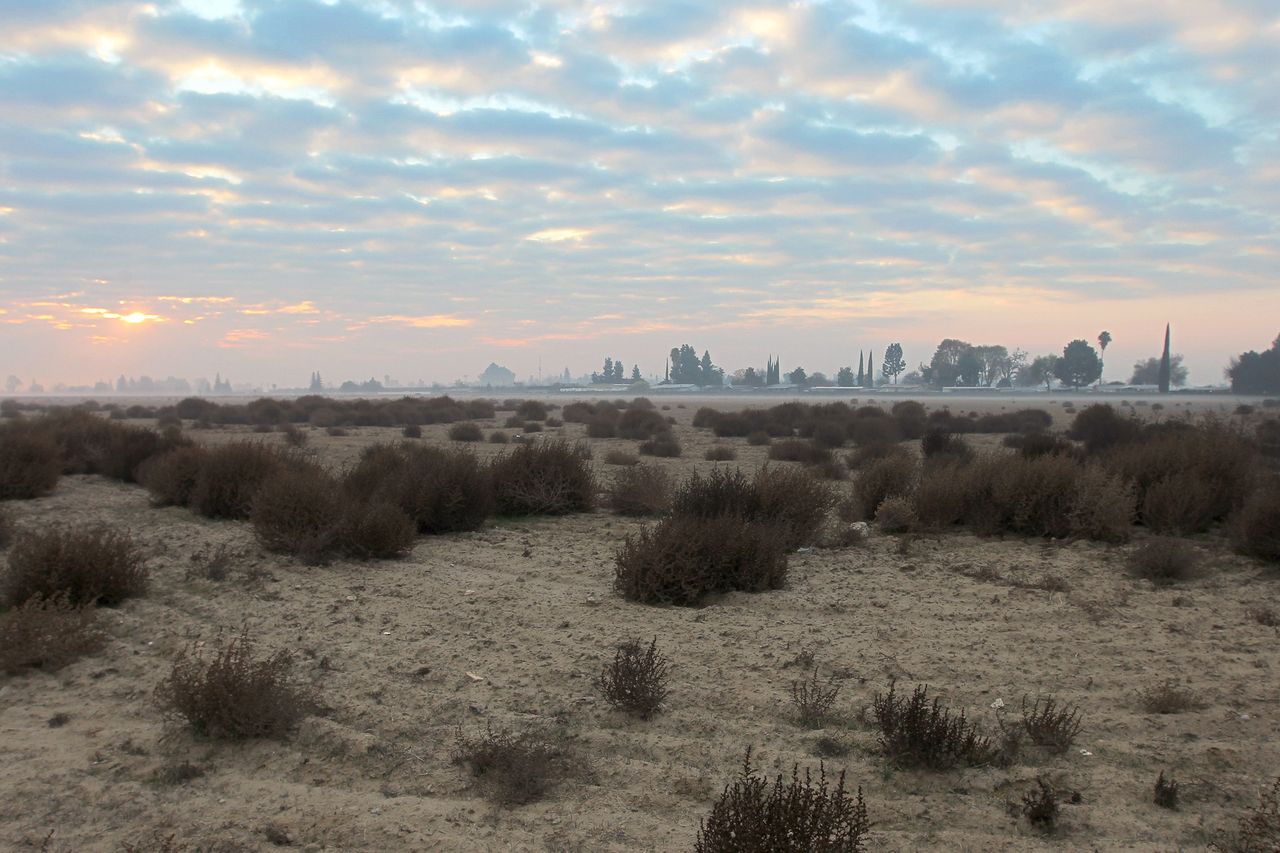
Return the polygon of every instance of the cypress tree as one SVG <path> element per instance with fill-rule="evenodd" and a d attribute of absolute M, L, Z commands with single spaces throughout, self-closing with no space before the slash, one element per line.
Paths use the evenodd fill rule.
<path fill-rule="evenodd" d="M 864 384 L 864 355 L 860 350 L 859 355 L 859 364 L 857 376 L 857 386 L 861 388 Z"/>
<path fill-rule="evenodd" d="M 1170 352 L 1170 325 L 1167 323 L 1163 352 L 1161 358 L 1158 377 L 1159 389 L 1160 393 L 1168 393 L 1170 389 L 1171 361 Z"/>

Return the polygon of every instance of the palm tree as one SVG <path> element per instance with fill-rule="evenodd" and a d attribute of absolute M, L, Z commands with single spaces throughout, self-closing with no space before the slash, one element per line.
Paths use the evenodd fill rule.
<path fill-rule="evenodd" d="M 1099 335 L 1097 339 L 1100 346 L 1102 358 L 1100 358 L 1100 365 L 1104 364 L 1105 354 L 1106 347 L 1112 342 L 1112 337 L 1109 331 L 1104 330 Z M 1100 387 L 1102 376 L 1100 372 L 1098 382 L 1098 387 Z"/>

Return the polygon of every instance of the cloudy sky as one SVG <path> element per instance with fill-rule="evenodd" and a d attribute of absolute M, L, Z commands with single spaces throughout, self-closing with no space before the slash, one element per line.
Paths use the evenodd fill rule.
<path fill-rule="evenodd" d="M 0 373 L 45 381 L 85 382 L 127 374 L 213 376 L 297 386 L 310 375 L 440 380 L 476 375 L 493 359 L 524 375 L 595 370 L 606 354 L 658 374 L 670 347 L 689 342 L 732 371 L 781 352 L 784 366 L 830 372 L 899 340 L 914 366 L 945 336 L 1046 352 L 1109 329 L 1108 378 L 1126 379 L 1134 359 L 1158 354 L 1167 320 L 1197 382 L 1217 382 L 1230 354 L 1267 346 L 1280 330 L 1280 13 L 1276 0 L 956 0 L 795 2 L 518 0 L 0 0 Z"/>

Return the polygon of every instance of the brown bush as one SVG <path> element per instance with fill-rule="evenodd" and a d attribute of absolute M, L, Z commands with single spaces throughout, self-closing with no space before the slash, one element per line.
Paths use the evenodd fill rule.
<path fill-rule="evenodd" d="M 37 595 L 50 600 L 64 594 L 70 605 L 116 605 L 126 599 L 144 594 L 148 583 L 148 573 L 142 556 L 132 538 L 103 527 L 68 529 L 53 527 L 38 531 L 26 530 L 18 536 L 8 554 L 9 567 L 0 586 L 0 598 L 8 606 L 16 606 Z"/>
<path fill-rule="evenodd" d="M 623 439 L 640 440 L 650 439 L 660 434 L 669 432 L 670 428 L 664 417 L 655 411 L 641 408 L 629 407 L 620 417 L 617 422 L 617 435 Z"/>
<path fill-rule="evenodd" d="M 282 738 L 317 707 L 311 689 L 292 683 L 293 657 L 288 651 L 280 651 L 264 658 L 255 657 L 253 643 L 246 632 L 227 642 L 220 641 L 207 653 L 193 646 L 179 654 L 170 673 L 158 686 L 155 693 L 156 704 L 167 717 L 186 722 L 197 734 L 219 738 Z"/>
<path fill-rule="evenodd" d="M 1160 684 L 1143 689 L 1138 695 L 1138 701 L 1144 712 L 1151 714 L 1170 715 L 1203 708 L 1204 706 L 1192 689 L 1179 685 L 1177 681 L 1170 679 Z"/>
<path fill-rule="evenodd" d="M 646 603 L 696 607 L 710 594 L 739 590 L 755 592 L 781 588 L 786 576 L 787 562 L 782 534 L 774 525 L 749 522 L 735 516 L 708 518 L 672 516 L 627 538 L 616 555 L 615 587 L 625 599 Z"/>
<path fill-rule="evenodd" d="M 1198 567 L 1199 559 L 1196 549 L 1181 539 L 1170 537 L 1153 537 L 1144 542 L 1128 557 L 1129 572 L 1136 577 L 1147 579 L 1158 585 L 1166 585 L 1194 577 Z"/>
<path fill-rule="evenodd" d="M 740 469 L 714 468 L 704 476 L 696 471 L 678 485 L 673 493 L 671 515 L 708 519 L 723 516 L 735 516 L 743 518 L 755 518 L 759 511 L 759 498 L 753 481 L 748 479 Z"/>
<path fill-rule="evenodd" d="M 253 498 L 250 519 L 259 542 L 268 550 L 290 554 L 312 564 L 325 561 L 335 548 L 338 524 L 343 512 L 343 503 L 337 479 L 317 466 L 296 464 L 282 469 L 263 483 Z"/>
<path fill-rule="evenodd" d="M 773 440 L 767 432 L 760 430 L 749 432 L 746 436 L 747 443 L 751 446 L 769 446 Z"/>
<path fill-rule="evenodd" d="M 870 417 L 862 417 L 852 422 L 849 427 L 850 436 L 857 447 L 879 444 L 895 444 L 902 439 L 902 434 L 899 429 L 897 420 L 886 416 L 880 411 L 880 416 Z M 859 408 L 859 413 L 865 410 Z"/>
<path fill-rule="evenodd" d="M 73 605 L 64 594 L 47 599 L 37 594 L 6 612 L 0 613 L 0 672 L 14 673 L 33 668 L 55 670 L 96 651 L 104 644 L 106 638 L 96 625 L 96 613 L 91 604 Z"/>
<path fill-rule="evenodd" d="M 937 429 L 928 429 L 921 440 L 921 446 L 922 452 L 926 459 L 935 460 L 943 456 L 964 460 L 972 457 L 972 450 L 962 437 Z"/>
<path fill-rule="evenodd" d="M 492 431 L 489 436 L 489 442 L 493 444 L 509 444 L 509 437 L 505 432 L 499 431 Z"/>
<path fill-rule="evenodd" d="M 1253 491 L 1231 520 L 1230 527 L 1234 547 L 1241 553 L 1273 562 L 1280 562 L 1280 481 L 1273 480 Z"/>
<path fill-rule="evenodd" d="M 1237 828 L 1232 832 L 1226 833 L 1217 841 L 1212 844 L 1212 848 L 1223 853 L 1273 853 L 1280 848 L 1280 776 L 1274 783 L 1261 793 L 1258 804 L 1247 809 L 1240 819 Z"/>
<path fill-rule="evenodd" d="M 621 514 L 637 516 L 658 515 L 666 511 L 671 501 L 671 479 L 665 469 L 650 465 L 637 465 L 625 468 L 615 473 L 608 491 L 608 503 L 613 510 Z"/>
<path fill-rule="evenodd" d="M 657 650 L 656 637 L 647 646 L 635 638 L 619 644 L 613 662 L 605 664 L 595 682 L 597 688 L 612 707 L 647 720 L 660 710 L 667 697 L 670 661 Z"/>
<path fill-rule="evenodd" d="M 829 488 L 803 469 L 774 467 L 765 465 L 757 472 L 752 484 L 755 500 L 754 509 L 747 515 L 751 519 L 779 527 L 784 547 L 794 548 L 813 543 L 837 499 Z"/>
<path fill-rule="evenodd" d="M 545 403 L 535 400 L 524 400 L 515 408 L 515 416 L 524 421 L 544 421 L 548 415 L 548 409 Z"/>
<path fill-rule="evenodd" d="M 391 559 L 404 556 L 413 549 L 417 532 L 417 525 L 402 508 L 388 500 L 376 498 L 368 502 L 347 502 L 342 511 L 335 537 L 336 545 L 343 553 L 358 559 Z"/>
<path fill-rule="evenodd" d="M 159 506 L 170 505 L 185 506 L 190 503 L 207 454 L 203 447 L 192 445 L 177 448 L 150 458 L 140 465 L 138 472 L 138 480 L 151 494 L 154 503 Z"/>
<path fill-rule="evenodd" d="M 926 429 L 927 419 L 925 407 L 917 401 L 901 401 L 893 405 L 891 409 L 891 415 L 897 423 L 899 431 L 904 439 L 917 439 L 922 437 Z"/>
<path fill-rule="evenodd" d="M 253 497 L 264 482 L 281 471 L 289 460 L 281 451 L 258 442 L 240 441 L 208 449 L 200 461 L 200 466 L 190 497 L 190 505 L 196 512 L 211 518 L 247 519 L 251 513 Z"/>
<path fill-rule="evenodd" d="M 778 461 L 792 461 L 807 465 L 819 465 L 829 461 L 833 458 L 831 450 L 826 447 L 820 447 L 808 441 L 789 439 L 771 444 L 768 453 L 768 459 Z"/>
<path fill-rule="evenodd" d="M 423 433 L 422 427 L 414 423 L 406 426 L 402 429 L 402 436 L 407 439 L 422 439 Z"/>
<path fill-rule="evenodd" d="M 705 459 L 708 461 L 734 461 L 737 457 L 737 453 L 733 448 L 726 445 L 714 445 L 705 452 Z"/>
<path fill-rule="evenodd" d="M 854 797 L 845 790 L 845 773 L 839 775 L 832 789 L 821 764 L 816 783 L 808 769 L 802 779 L 795 764 L 788 784 L 779 773 L 770 786 L 767 779 L 756 775 L 748 749 L 741 774 L 732 784 L 726 786 L 707 819 L 701 822 L 695 842 L 695 853 L 739 853 L 743 851 L 819 851 L 823 853 L 861 853 L 871 826 L 860 788 Z"/>
<path fill-rule="evenodd" d="M 587 435 L 591 438 L 612 438 L 617 436 L 616 420 L 599 417 L 595 417 L 587 423 Z"/>
<path fill-rule="evenodd" d="M 594 506 L 596 485 L 590 464 L 590 449 L 584 445 L 571 444 L 563 440 L 552 440 L 521 446 L 495 460 L 491 469 L 498 513 L 504 515 L 556 515 L 589 510 Z"/>
<path fill-rule="evenodd" d="M 607 452 L 604 458 L 604 462 L 609 465 L 630 466 L 635 465 L 639 463 L 639 457 L 635 454 L 627 451 L 614 449 Z"/>
<path fill-rule="evenodd" d="M 1135 515 L 1135 500 L 1132 488 L 1118 477 L 1099 466 L 1084 465 L 1076 485 L 1075 500 L 1072 510 L 1071 532 L 1073 536 L 1099 541 L 1115 543 L 1126 541 L 1130 534 Z"/>
<path fill-rule="evenodd" d="M 872 707 L 880 733 L 879 744 L 885 756 L 897 767 L 945 770 L 958 766 L 977 766 L 987 763 L 994 755 L 989 741 L 966 717 L 963 711 L 955 712 L 943 706 L 940 699 L 935 697 L 931 704 L 927 698 L 927 685 L 918 686 L 909 698 L 896 694 L 896 684 L 891 684 L 887 694 L 875 694 Z"/>
<path fill-rule="evenodd" d="M 0 500 L 38 498 L 51 493 L 56 486 L 62 470 L 62 464 L 58 446 L 49 435 L 32 429 L 26 423 L 19 422 L 5 425 L 0 429 Z"/>
<path fill-rule="evenodd" d="M 911 496 L 916 486 L 919 475 L 919 466 L 915 458 L 905 454 L 892 454 L 874 461 L 864 467 L 855 479 L 852 486 L 853 496 L 862 508 L 865 520 L 873 519 L 880 504 L 888 497 Z"/>
<path fill-rule="evenodd" d="M 542 423 L 533 421 L 523 423 L 522 432 L 526 434 L 539 433 L 543 431 L 544 427 Z"/>
<path fill-rule="evenodd" d="M 912 501 L 905 497 L 890 497 L 882 501 L 876 513 L 875 520 L 879 528 L 885 533 L 896 534 L 909 532 L 919 523 Z"/>
<path fill-rule="evenodd" d="M 992 521 L 991 485 L 995 478 L 996 460 L 990 457 L 982 457 L 971 462 L 947 460 L 942 464 L 929 466 L 921 477 L 914 496 L 915 510 L 919 522 L 924 528 L 936 530 L 963 523 L 973 526 L 979 532 L 995 532 L 998 526 Z"/>
<path fill-rule="evenodd" d="M 561 779 L 573 771 L 576 761 L 561 737 L 554 737 L 533 727 L 517 733 L 504 729 L 495 730 L 490 725 L 483 734 L 472 737 L 460 732 L 453 751 L 453 763 L 467 766 L 480 783 L 485 795 L 499 803 L 513 805 L 523 804 L 540 799 Z"/>
<path fill-rule="evenodd" d="M 484 437 L 483 432 L 480 427 L 476 424 L 468 422 L 453 424 L 448 431 L 448 437 L 452 440 L 466 442 L 475 442 L 482 441 Z"/>
<path fill-rule="evenodd" d="M 447 449 L 404 443 L 396 445 L 375 445 L 365 450 L 356 466 L 345 474 L 342 487 L 347 499 L 362 503 L 390 503 L 400 508 L 416 525 L 419 533 L 438 534 L 479 529 L 496 508 L 490 474 L 472 452 L 461 449 Z"/>
<path fill-rule="evenodd" d="M 10 515 L 3 505 L 0 505 L 0 550 L 7 548 L 13 537 L 14 532 L 13 523 Z"/>
<path fill-rule="evenodd" d="M 675 436 L 671 431 L 658 434 L 652 438 L 639 444 L 637 448 L 640 454 L 663 458 L 674 458 L 682 456 L 682 448 Z"/>
<path fill-rule="evenodd" d="M 1092 454 L 1114 446 L 1131 442 L 1141 433 L 1142 425 L 1136 418 L 1121 414 L 1108 404 L 1093 404 L 1080 411 L 1075 417 L 1067 433 L 1068 437 L 1083 442 L 1088 453 Z"/>

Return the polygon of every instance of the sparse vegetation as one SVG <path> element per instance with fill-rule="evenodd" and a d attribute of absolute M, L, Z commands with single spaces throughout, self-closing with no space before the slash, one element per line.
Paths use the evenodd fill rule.
<path fill-rule="evenodd" d="M 1167 778 L 1162 770 L 1153 787 L 1153 803 L 1160 807 L 1171 810 L 1177 810 L 1179 802 L 1179 783 L 1171 776 Z"/>
<path fill-rule="evenodd" d="M 1237 827 L 1233 832 L 1229 832 L 1211 846 L 1222 853 L 1273 853 L 1280 848 L 1280 776 L 1274 783 L 1262 792 L 1256 806 L 1250 807 L 1240 819 Z"/>
<path fill-rule="evenodd" d="M 392 445 L 374 445 L 365 450 L 356 466 L 346 473 L 342 483 L 342 491 L 346 500 L 366 504 L 378 503 L 394 505 L 412 520 L 420 533 L 439 534 L 479 529 L 494 512 L 495 499 L 489 473 L 470 450 L 440 448 L 407 443 Z"/>
<path fill-rule="evenodd" d="M 468 767 L 488 797 L 501 804 L 516 805 L 528 803 L 540 799 L 573 768 L 574 761 L 562 738 L 555 738 L 540 730 L 528 729 L 518 732 L 487 727 L 484 733 L 474 736 L 459 732 L 453 751 L 453 763 Z"/>
<path fill-rule="evenodd" d="M 339 521 L 342 516 L 343 505 L 338 481 L 318 466 L 297 464 L 282 469 L 263 483 L 254 496 L 250 516 L 254 531 L 260 543 L 267 549 L 296 556 L 308 563 L 322 563 L 335 547 Z"/>
<path fill-rule="evenodd" d="M 25 530 L 16 539 L 8 554 L 8 569 L 0 580 L 0 600 L 8 606 L 17 606 L 36 596 L 52 601 L 64 596 L 70 606 L 89 605 L 115 606 L 126 599 L 144 594 L 148 584 L 148 572 L 138 546 L 128 534 L 116 532 L 105 527 L 96 526 L 78 529 L 55 527 L 39 530 Z"/>
<path fill-rule="evenodd" d="M 878 527 L 885 533 L 896 534 L 909 532 L 919 523 L 912 501 L 903 497 L 891 497 L 882 501 L 876 513 L 875 519 Z"/>
<path fill-rule="evenodd" d="M 452 425 L 449 429 L 448 436 L 451 440 L 463 442 L 478 442 L 483 440 L 484 436 L 482 429 L 475 423 L 466 422 Z"/>
<path fill-rule="evenodd" d="M 827 780 L 825 766 L 820 765 L 816 782 L 807 768 L 802 779 L 797 764 L 793 766 L 789 783 L 779 774 L 772 783 L 757 774 L 751 763 L 751 752 L 748 748 L 739 778 L 726 786 L 708 817 L 701 823 L 695 843 L 695 853 L 742 853 L 746 851 L 812 851 L 816 853 L 861 853 L 870 825 L 861 789 L 852 797 L 845 789 L 845 774 L 841 772 L 833 788 Z"/>
<path fill-rule="evenodd" d="M 647 646 L 639 640 L 629 640 L 619 645 L 613 661 L 605 665 L 594 683 L 611 707 L 647 720 L 661 709 L 668 694 L 669 660 L 657 650 L 656 636 Z"/>
<path fill-rule="evenodd" d="M 1241 553 L 1275 563 L 1280 562 L 1280 482 L 1273 480 L 1255 490 L 1246 498 L 1242 506 L 1232 518 L 1230 526 L 1233 546 Z"/>
<path fill-rule="evenodd" d="M 524 444 L 494 461 L 491 470 L 498 512 L 503 515 L 556 515 L 590 510 L 594 506 L 596 486 L 590 464 L 590 449 L 584 445 L 575 445 L 559 439 L 531 444 Z"/>
<path fill-rule="evenodd" d="M 1056 829 L 1060 815 L 1060 807 L 1058 794 L 1052 785 L 1038 775 L 1035 780 L 1037 787 L 1023 795 L 1021 809 L 1023 815 L 1033 827 L 1040 831 L 1048 833 Z"/>
<path fill-rule="evenodd" d="M 158 707 L 168 717 L 185 722 L 198 734 L 218 738 L 282 738 L 316 708 L 315 697 L 309 688 L 296 684 L 292 678 L 293 660 L 291 653 L 283 650 L 264 657 L 255 656 L 253 643 L 246 632 L 228 641 L 219 640 L 211 649 L 203 651 L 193 645 L 179 654 L 170 673 L 157 687 L 155 697 Z"/>
<path fill-rule="evenodd" d="M 613 510 L 621 514 L 634 516 L 659 515 L 668 509 L 671 499 L 671 479 L 666 470 L 654 465 L 636 465 L 623 468 L 614 474 L 608 492 L 608 503 Z"/>
<path fill-rule="evenodd" d="M 1198 566 L 1198 553 L 1194 547 L 1183 540 L 1173 537 L 1153 537 L 1147 540 L 1130 555 L 1128 565 L 1130 573 L 1136 577 L 1147 579 L 1158 585 L 1168 585 L 1194 577 Z"/>
<path fill-rule="evenodd" d="M 33 499 L 49 494 L 56 487 L 62 468 L 59 448 L 49 435 L 36 431 L 23 422 L 13 422 L 0 426 L 0 500 Z"/>
<path fill-rule="evenodd" d="M 1028 697 L 1024 696 L 1021 703 L 1022 723 L 1023 729 L 1032 742 L 1054 754 L 1065 753 L 1072 745 L 1081 728 L 1080 711 L 1078 707 L 1065 703 L 1060 703 L 1052 697 L 1037 698 L 1028 706 Z"/>
<path fill-rule="evenodd" d="M 942 771 L 958 766 L 977 766 L 992 759 L 993 751 L 988 738 L 980 733 L 975 724 L 967 720 L 963 711 L 954 711 L 943 706 L 941 699 L 936 697 L 929 703 L 927 685 L 919 685 L 909 698 L 896 693 L 896 683 L 891 683 L 888 693 L 875 695 L 872 708 L 879 731 L 879 745 L 884 755 L 894 766 Z"/>
<path fill-rule="evenodd" d="M 727 445 L 714 445 L 705 452 L 705 459 L 708 461 L 734 461 L 737 457 L 737 453 L 733 448 Z"/>
<path fill-rule="evenodd" d="M 0 613 L 0 672 L 13 673 L 35 668 L 55 670 L 96 651 L 105 643 L 105 636 L 96 625 L 97 614 L 91 604 L 72 604 L 65 594 L 46 598 L 38 593 L 17 606 Z"/>
<path fill-rule="evenodd" d="M 1202 708 L 1203 704 L 1192 689 L 1181 686 L 1176 680 L 1170 679 L 1158 685 L 1143 689 L 1138 696 L 1139 704 L 1145 713 L 1165 715 L 1181 713 Z"/>
<path fill-rule="evenodd" d="M 793 681 L 790 687 L 790 695 L 795 718 L 800 725 L 810 728 L 820 728 L 830 720 L 833 706 L 841 688 L 840 681 L 833 676 L 824 681 L 819 679 L 817 668 L 813 667 L 810 679 Z"/>

